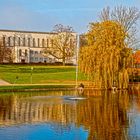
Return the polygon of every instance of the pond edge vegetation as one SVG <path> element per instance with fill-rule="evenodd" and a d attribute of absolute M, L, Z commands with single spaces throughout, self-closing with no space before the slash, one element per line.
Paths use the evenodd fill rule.
<path fill-rule="evenodd" d="M 78 90 L 78 88 L 74 85 L 14 85 L 16 86 L 11 85 L 8 85 L 4 86 L 0 86 L 0 94 L 4 92 L 21 92 L 36 91 L 56 91 L 58 90 L 63 91 L 74 90 Z M 115 90 L 115 92 L 121 90 L 138 90 L 140 89 L 140 85 L 139 84 L 135 84 L 133 85 L 129 85 L 128 88 L 123 89 L 119 89 Z M 111 89 L 101 88 L 97 88 L 90 86 L 92 87 L 86 86 L 85 86 L 84 90 L 113 90 L 110 88 Z"/>

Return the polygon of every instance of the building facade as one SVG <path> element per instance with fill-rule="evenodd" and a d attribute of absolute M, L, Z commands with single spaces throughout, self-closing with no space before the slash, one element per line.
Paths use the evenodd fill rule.
<path fill-rule="evenodd" d="M 3 45 L 3 46 L 8 47 L 12 49 L 13 57 L 13 62 L 16 63 L 50 63 L 61 62 L 61 60 L 59 60 L 51 55 L 44 55 L 43 51 L 46 47 L 51 48 L 53 48 L 53 40 L 54 36 L 57 36 L 57 33 L 47 32 L 37 32 L 25 31 L 7 30 L 0 30 L 0 40 Z M 67 63 L 73 63 L 73 58 Z"/>

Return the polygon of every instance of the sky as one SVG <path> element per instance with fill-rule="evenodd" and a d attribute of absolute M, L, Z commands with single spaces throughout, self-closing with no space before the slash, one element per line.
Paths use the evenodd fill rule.
<path fill-rule="evenodd" d="M 97 21 L 100 13 L 102 9 L 108 6 L 112 8 L 116 6 L 120 6 L 121 5 L 129 7 L 134 6 L 138 8 L 140 11 L 140 0 L 0 0 L 0 29 L 22 30 L 33 31 L 38 31 L 49 32 L 53 30 L 54 25 L 59 24 L 67 25 L 72 26 L 75 31 L 79 33 L 83 33 L 87 31 L 88 29 L 89 23 Z"/>

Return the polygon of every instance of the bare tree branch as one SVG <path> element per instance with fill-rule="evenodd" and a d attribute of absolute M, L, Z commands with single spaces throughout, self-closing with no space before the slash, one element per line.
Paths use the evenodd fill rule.
<path fill-rule="evenodd" d="M 0 43 L 0 63 L 4 63 L 5 61 L 10 62 L 14 61 L 13 60 L 13 55 L 12 57 L 13 53 L 12 55 L 12 49 L 6 46 L 1 42 Z"/>
<path fill-rule="evenodd" d="M 126 40 L 126 44 L 130 47 L 132 47 L 135 43 L 137 40 L 136 36 L 137 32 L 136 24 L 137 22 L 140 18 L 140 11 L 135 7 L 129 7 L 129 8 L 122 6 L 118 6 L 114 8 L 111 12 L 109 7 L 103 9 L 100 15 L 100 20 L 103 21 L 111 20 L 116 21 L 122 25 L 128 37 Z"/>
<path fill-rule="evenodd" d="M 76 37 L 73 31 L 73 28 L 69 26 L 64 26 L 60 24 L 56 25 L 55 24 L 53 32 L 57 33 L 55 35 L 54 33 L 53 40 L 53 46 L 49 47 L 51 48 L 46 48 L 44 49 L 44 53 L 47 54 L 51 55 L 56 58 L 62 60 L 64 66 L 65 64 L 65 63 L 68 58 L 72 58 L 74 55 L 76 47 Z"/>

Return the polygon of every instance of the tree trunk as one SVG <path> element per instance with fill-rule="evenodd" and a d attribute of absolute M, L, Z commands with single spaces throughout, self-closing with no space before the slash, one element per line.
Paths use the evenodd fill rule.
<path fill-rule="evenodd" d="M 63 57 L 62 63 L 63 61 L 63 66 L 65 66 L 65 57 Z"/>
<path fill-rule="evenodd" d="M 65 47 L 63 47 L 63 56 L 62 63 L 63 61 L 63 66 L 65 66 Z"/>

